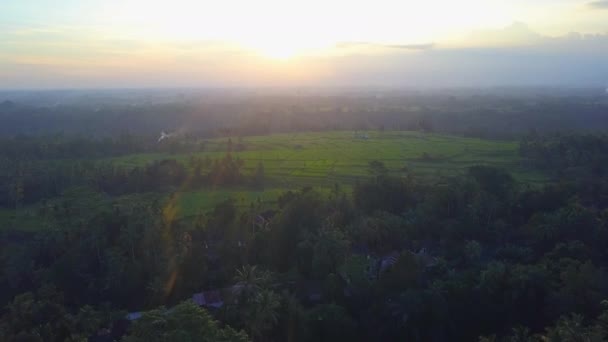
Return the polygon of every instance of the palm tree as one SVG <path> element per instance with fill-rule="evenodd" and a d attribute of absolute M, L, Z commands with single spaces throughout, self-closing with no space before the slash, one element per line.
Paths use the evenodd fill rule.
<path fill-rule="evenodd" d="M 278 310 L 280 306 L 278 295 L 269 290 L 264 290 L 257 293 L 249 305 L 247 317 L 247 328 L 251 336 L 255 338 L 260 338 L 265 335 L 263 334 L 271 329 L 278 323 Z"/>
<path fill-rule="evenodd" d="M 269 280 L 269 276 L 268 272 L 261 271 L 254 265 L 246 265 L 241 268 L 236 270 L 236 274 L 234 278 L 236 285 L 240 287 L 241 293 L 245 295 L 246 298 L 250 298 L 259 291 L 263 289 L 267 285 Z"/>
<path fill-rule="evenodd" d="M 266 271 L 260 270 L 257 266 L 246 265 L 237 270 L 234 279 L 236 283 L 237 307 L 241 322 L 251 336 L 259 340 L 265 332 L 273 328 L 276 324 L 278 320 L 278 315 L 277 311 L 280 305 L 278 295 L 267 288 L 270 282 L 270 273 Z"/>

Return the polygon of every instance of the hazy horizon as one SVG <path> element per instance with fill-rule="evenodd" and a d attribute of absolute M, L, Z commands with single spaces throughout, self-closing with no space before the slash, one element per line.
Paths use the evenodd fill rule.
<path fill-rule="evenodd" d="M 253 3 L 236 0 L 219 3 L 187 0 L 167 1 L 26 0 L 0 3 L 0 89 L 191 88 L 320 87 L 406 87 L 429 88 L 511 86 L 608 87 L 608 1 L 571 0 L 543 1 L 461 1 L 457 3 L 442 1 L 363 1 L 355 3 L 342 1 L 282 1 L 266 0 Z"/>

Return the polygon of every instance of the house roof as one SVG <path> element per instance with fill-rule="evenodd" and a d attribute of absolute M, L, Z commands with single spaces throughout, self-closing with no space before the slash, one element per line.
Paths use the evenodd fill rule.
<path fill-rule="evenodd" d="M 388 255 L 384 256 L 381 260 L 380 269 L 381 273 L 396 263 L 400 255 L 397 251 L 394 251 Z"/>
<path fill-rule="evenodd" d="M 223 306 L 224 303 L 221 297 L 220 292 L 216 290 L 207 291 L 196 293 L 192 296 L 192 299 L 197 305 L 202 306 L 218 308 Z"/>
<path fill-rule="evenodd" d="M 131 312 L 126 315 L 126 319 L 130 321 L 133 321 L 138 319 L 142 317 L 142 313 L 140 312 Z"/>
<path fill-rule="evenodd" d="M 193 302 L 200 306 L 204 306 L 206 303 L 205 298 L 203 293 L 202 292 L 200 293 L 195 293 L 192 297 Z"/>

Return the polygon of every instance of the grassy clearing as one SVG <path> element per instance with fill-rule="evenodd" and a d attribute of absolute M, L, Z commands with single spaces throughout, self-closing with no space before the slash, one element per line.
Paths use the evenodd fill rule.
<path fill-rule="evenodd" d="M 234 199 L 239 207 L 248 207 L 250 203 L 260 201 L 266 204 L 274 203 L 280 194 L 287 190 L 310 186 L 326 190 L 336 183 L 349 187 L 358 179 L 368 178 L 368 162 L 374 160 L 383 161 L 393 174 L 399 175 L 405 167 L 419 177 L 430 178 L 460 174 L 473 165 L 489 165 L 507 169 L 520 183 L 539 184 L 548 181 L 543 175 L 522 167 L 517 142 L 505 141 L 496 141 L 414 132 L 370 132 L 368 140 L 353 138 L 353 132 L 322 132 L 312 133 L 278 134 L 266 136 L 244 137 L 241 142 L 247 148 L 243 151 L 232 153 L 245 161 L 245 172 L 253 172 L 259 161 L 264 164 L 268 186 L 265 191 L 246 189 L 209 189 L 175 194 L 179 217 L 188 217 L 210 209 L 217 203 L 230 198 Z M 206 151 L 192 154 L 141 154 L 116 158 L 111 161 L 126 167 L 140 166 L 156 159 L 175 158 L 186 163 L 191 156 L 201 157 L 222 158 L 227 149 L 227 138 L 208 140 Z M 239 143 L 238 139 L 232 137 L 233 145 Z"/>
<path fill-rule="evenodd" d="M 244 209 L 248 208 L 251 203 L 259 203 L 263 206 L 269 206 L 275 203 L 280 195 L 287 190 L 284 189 L 275 188 L 263 190 L 239 190 L 235 189 L 231 190 L 206 190 L 176 193 L 173 200 L 178 210 L 177 216 L 183 218 L 188 218 L 212 209 L 216 204 L 229 199 L 234 200 L 237 207 Z M 168 203 L 173 202 L 169 198 Z"/>
<path fill-rule="evenodd" d="M 37 213 L 37 206 L 29 206 L 31 207 L 21 208 L 17 210 L 13 209 L 0 209 L 0 232 L 8 228 L 15 227 L 19 227 L 19 230 L 24 231 L 36 231 L 42 227 L 43 227 L 43 223 Z"/>
<path fill-rule="evenodd" d="M 206 190 L 186 192 L 181 192 L 173 194 L 164 199 L 165 206 L 174 203 L 177 210 L 177 217 L 183 219 L 189 219 L 213 209 L 215 205 L 228 199 L 232 199 L 237 207 L 243 210 L 247 210 L 252 203 L 258 208 L 271 208 L 276 204 L 279 196 L 291 189 L 283 188 L 271 188 L 263 190 L 232 189 L 226 190 L 227 189 Z M 331 188 L 320 187 L 314 189 L 318 192 L 329 195 Z M 350 186 L 341 188 L 348 193 L 351 189 Z"/>
<path fill-rule="evenodd" d="M 541 174 L 532 172 L 521 167 L 517 150 L 518 146 L 517 142 L 496 141 L 414 132 L 370 132 L 367 140 L 355 139 L 352 132 L 323 132 L 319 133 L 278 134 L 266 136 L 248 137 L 241 139 L 247 150 L 232 153 L 235 157 L 245 160 L 245 172 L 251 172 L 260 161 L 264 164 L 267 178 L 274 187 L 330 186 L 335 183 L 352 184 L 357 177 L 364 177 L 368 175 L 367 166 L 368 162 L 374 160 L 382 161 L 396 175 L 404 166 L 419 177 L 433 177 L 459 174 L 468 167 L 479 164 L 496 166 L 507 169 L 521 182 L 531 183 L 544 182 L 544 178 Z M 193 154 L 141 154 L 121 157 L 111 160 L 124 167 L 134 167 L 157 159 L 170 158 L 186 161 L 192 156 L 216 158 L 220 158 L 225 154 L 227 138 L 207 141 L 207 151 Z M 237 145 L 237 138 L 232 138 L 233 143 Z"/>

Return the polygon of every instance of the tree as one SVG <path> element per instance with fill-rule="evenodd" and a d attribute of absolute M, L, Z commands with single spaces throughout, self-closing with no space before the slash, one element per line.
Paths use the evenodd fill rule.
<path fill-rule="evenodd" d="M 6 314 L 0 318 L 0 340 L 7 341 L 55 342 L 81 340 L 98 329 L 102 325 L 99 320 L 96 325 L 93 320 L 86 326 L 77 327 L 77 320 L 75 316 L 69 313 L 64 304 L 63 295 L 51 287 L 43 287 L 35 293 L 28 292 L 17 296 L 6 308 Z"/>
<path fill-rule="evenodd" d="M 559 269 L 560 286 L 557 292 L 553 294 L 551 303 L 553 307 L 554 312 L 561 314 L 569 312 L 597 313 L 600 309 L 600 302 L 606 297 L 606 293 L 608 293 L 607 276 L 603 268 L 599 268 L 589 261 L 583 263 L 578 261 L 564 259 L 559 261 L 562 267 Z"/>
<path fill-rule="evenodd" d="M 19 209 L 20 205 L 21 205 L 24 198 L 24 189 L 23 178 L 22 180 L 21 177 L 14 181 L 10 188 L 11 190 L 10 194 L 12 198 L 14 205 L 14 209 Z"/>
<path fill-rule="evenodd" d="M 267 286 L 270 280 L 270 275 L 267 271 L 259 270 L 257 266 L 246 265 L 241 268 L 237 270 L 235 275 L 234 280 L 238 286 L 242 287 L 241 294 L 248 300 Z"/>
<path fill-rule="evenodd" d="M 464 249 L 464 255 L 467 262 L 473 263 L 477 262 L 480 258 L 482 254 L 482 248 L 481 244 L 477 241 L 473 240 L 466 242 Z"/>
<path fill-rule="evenodd" d="M 514 181 L 511 175 L 505 171 L 494 167 L 484 166 L 473 166 L 468 169 L 468 175 L 476 180 L 484 191 L 486 191 L 500 198 L 503 198 L 508 195 L 513 189 Z"/>
<path fill-rule="evenodd" d="M 231 153 L 233 150 L 233 143 L 231 139 L 232 138 L 229 138 L 227 144 L 227 153 Z"/>
<path fill-rule="evenodd" d="M 334 304 L 326 304 L 316 306 L 307 312 L 307 318 L 309 330 L 309 340 L 322 342 L 337 341 L 357 341 L 356 328 L 356 324 L 344 307 Z"/>
<path fill-rule="evenodd" d="M 217 321 L 214 321 L 208 312 L 191 301 L 185 301 L 168 310 L 163 307 L 150 311 L 144 312 L 142 317 L 134 322 L 129 333 L 123 340 L 125 342 L 167 342 L 171 341 L 232 342 L 243 342 L 248 341 L 247 335 L 243 332 L 235 330 L 228 326 L 220 327 Z"/>
<path fill-rule="evenodd" d="M 413 183 L 411 179 L 401 179 L 381 176 L 383 173 L 379 173 L 375 181 L 369 182 L 364 182 L 356 184 L 353 190 L 353 197 L 356 207 L 360 210 L 366 213 L 371 213 L 378 210 L 397 214 L 401 214 L 406 210 L 408 206 L 414 203 Z"/>
<path fill-rule="evenodd" d="M 269 290 L 262 290 L 255 295 L 252 301 L 249 302 L 246 309 L 246 320 L 247 330 L 255 340 L 259 340 L 278 323 L 278 311 L 280 304 L 278 295 Z"/>
<path fill-rule="evenodd" d="M 388 171 L 386 167 L 383 162 L 375 160 L 368 162 L 368 171 L 376 180 L 377 181 L 381 178 L 387 175 Z"/>
<path fill-rule="evenodd" d="M 265 173 L 264 164 L 260 161 L 257 166 L 253 177 L 253 182 L 254 186 L 258 187 L 263 189 L 265 181 Z"/>
<path fill-rule="evenodd" d="M 417 125 L 417 129 L 426 133 L 432 132 L 434 131 L 434 127 L 433 123 L 432 118 L 427 115 L 423 115 L 418 118 Z"/>
<path fill-rule="evenodd" d="M 279 297 L 275 293 L 268 289 L 271 277 L 269 272 L 257 269 L 257 266 L 246 265 L 236 271 L 234 279 L 239 292 L 235 293 L 237 299 L 229 308 L 232 312 L 239 322 L 254 339 L 258 340 L 262 338 L 266 332 L 272 329 L 278 321 L 278 310 L 280 306 Z"/>
<path fill-rule="evenodd" d="M 380 278 L 383 288 L 387 291 L 398 291 L 417 287 L 422 270 L 422 268 L 415 256 L 408 252 L 403 252 L 398 258 L 395 264 L 388 268 L 385 273 L 382 274 Z"/>
<path fill-rule="evenodd" d="M 348 254 L 350 246 L 350 242 L 341 231 L 335 228 L 331 228 L 322 230 L 316 240 L 317 240 L 313 247 L 313 256 L 312 263 L 314 272 L 320 276 L 324 276 L 331 272 L 337 272 L 339 266 L 343 264 Z"/>

